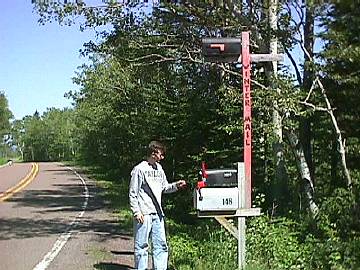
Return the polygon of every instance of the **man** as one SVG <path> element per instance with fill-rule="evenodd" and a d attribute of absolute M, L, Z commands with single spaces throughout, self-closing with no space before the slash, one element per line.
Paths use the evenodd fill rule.
<path fill-rule="evenodd" d="M 164 218 L 164 213 L 161 206 L 162 193 L 170 193 L 186 186 L 186 181 L 182 180 L 169 184 L 164 171 L 159 163 L 164 157 L 166 149 L 164 145 L 157 141 L 151 141 L 148 147 L 147 160 L 144 160 L 134 167 L 131 173 L 131 178 L 129 192 L 130 207 L 134 215 L 134 225 L 135 237 L 134 241 L 135 251 L 135 265 L 136 269 L 141 270 L 147 269 L 148 263 L 149 238 L 151 237 L 153 248 L 153 263 L 156 270 L 167 270 L 168 248 L 166 241 Z"/>

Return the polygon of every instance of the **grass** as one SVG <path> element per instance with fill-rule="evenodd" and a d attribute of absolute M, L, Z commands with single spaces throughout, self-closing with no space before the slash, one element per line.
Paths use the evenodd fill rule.
<path fill-rule="evenodd" d="M 8 161 L 8 159 L 6 158 L 0 158 L 0 165 L 3 165 L 7 163 Z"/>
<path fill-rule="evenodd" d="M 8 160 L 4 158 L 0 158 L 0 165 L 4 165 L 7 161 Z"/>
<path fill-rule="evenodd" d="M 112 257 L 110 253 L 109 255 L 109 252 L 102 248 L 101 249 L 95 246 L 92 247 L 88 249 L 88 254 L 92 255 L 90 256 L 94 258 L 95 258 L 97 262 L 107 261 L 111 259 Z"/>

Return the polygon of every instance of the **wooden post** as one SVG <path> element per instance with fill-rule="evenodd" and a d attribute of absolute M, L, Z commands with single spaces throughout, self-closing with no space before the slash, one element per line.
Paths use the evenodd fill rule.
<path fill-rule="evenodd" d="M 238 238 L 238 269 L 241 270 L 245 267 L 246 262 L 245 257 L 246 249 L 246 225 L 245 220 L 246 222 L 246 218 L 245 216 L 242 216 L 238 217 L 238 229 L 237 231 L 238 235 L 237 240 Z M 246 198 L 246 186 L 244 171 L 245 168 L 244 163 L 239 162 L 237 163 L 238 177 L 239 199 L 239 208 L 245 208 Z"/>

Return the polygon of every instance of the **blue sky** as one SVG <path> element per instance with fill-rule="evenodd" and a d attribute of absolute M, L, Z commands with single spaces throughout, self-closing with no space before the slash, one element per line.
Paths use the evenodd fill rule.
<path fill-rule="evenodd" d="M 69 26 L 60 26 L 55 22 L 40 26 L 37 21 L 38 16 L 34 11 L 30 0 L 0 0 L 0 7 L 1 12 L 0 21 L 0 91 L 4 91 L 9 103 L 9 107 L 16 119 L 20 119 L 26 115 L 32 115 L 36 110 L 42 113 L 49 107 L 54 107 L 58 108 L 71 107 L 71 100 L 64 98 L 64 94 L 70 90 L 79 88 L 71 82 L 77 67 L 86 62 L 86 58 L 80 57 L 79 51 L 85 42 L 91 40 L 96 41 L 96 30 L 79 31 L 79 25 Z"/>

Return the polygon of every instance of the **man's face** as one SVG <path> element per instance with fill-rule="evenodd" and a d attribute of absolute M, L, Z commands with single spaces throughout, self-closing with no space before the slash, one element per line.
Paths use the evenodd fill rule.
<path fill-rule="evenodd" d="M 164 160 L 164 153 L 160 150 L 156 150 L 153 152 L 153 156 L 156 162 L 158 162 L 162 160 L 163 158 Z"/>

